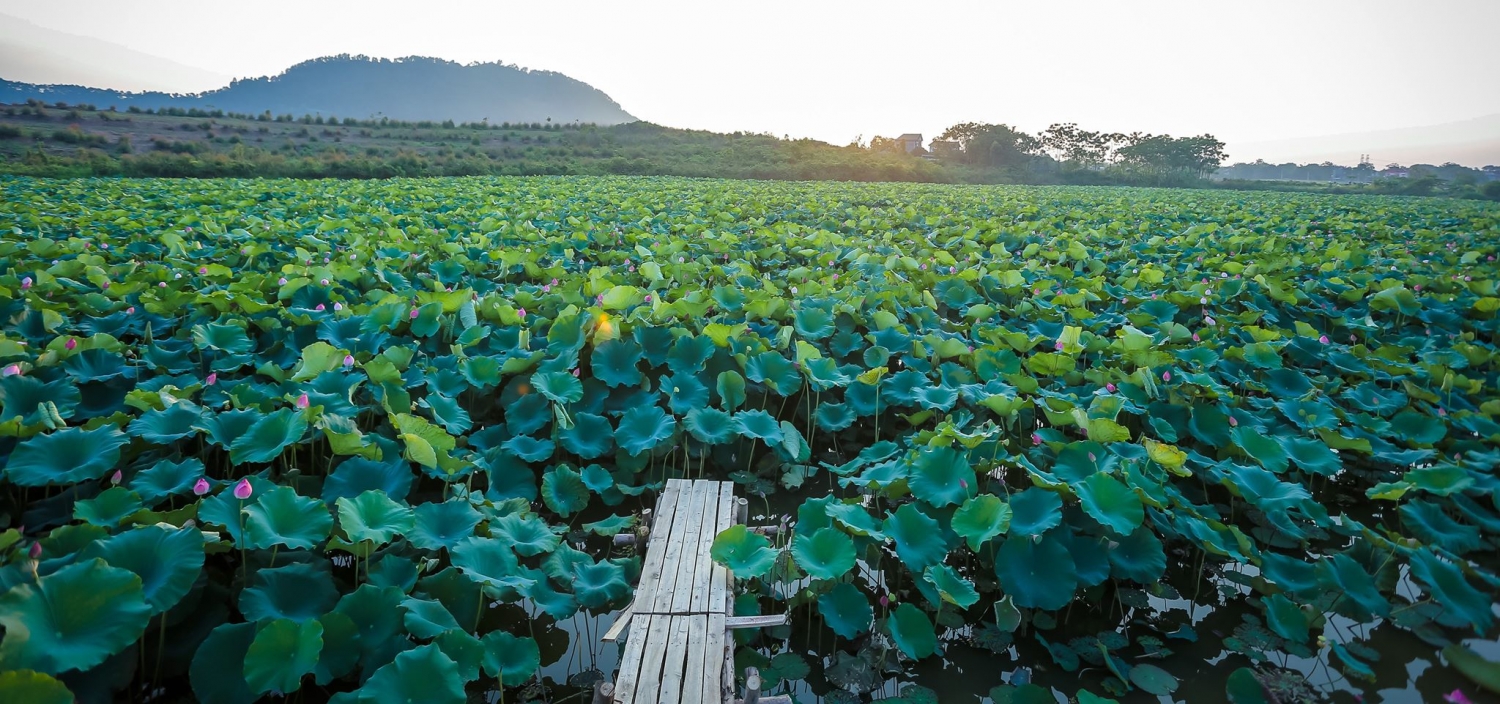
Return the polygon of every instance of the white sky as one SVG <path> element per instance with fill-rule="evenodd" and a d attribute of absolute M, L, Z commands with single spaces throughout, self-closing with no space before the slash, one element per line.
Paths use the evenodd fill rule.
<path fill-rule="evenodd" d="M 380 56 L 429 55 L 463 62 L 496 60 L 561 72 L 601 88 L 635 116 L 669 126 L 812 137 L 842 144 L 860 136 L 920 132 L 929 137 L 959 121 L 1005 122 L 1030 131 L 1068 120 L 1090 129 L 1186 134 L 1211 132 L 1230 143 L 1234 161 L 1234 144 L 1450 122 L 1500 112 L 1500 0 L 1252 0 L 1243 2 L 1050 0 L 1043 2 L 761 0 L 733 4 L 708 0 L 599 1 L 593 0 L 271 0 L 227 2 L 172 0 L 0 0 L 0 11 L 51 28 L 103 39 L 190 65 L 240 77 L 274 74 L 304 59 L 341 52 Z"/>

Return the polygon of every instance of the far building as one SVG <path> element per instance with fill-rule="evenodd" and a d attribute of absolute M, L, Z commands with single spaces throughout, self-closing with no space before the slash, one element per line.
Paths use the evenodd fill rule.
<path fill-rule="evenodd" d="M 911 133 L 907 133 L 896 138 L 896 141 L 907 154 L 920 154 L 923 150 L 923 139 L 921 134 Z"/>

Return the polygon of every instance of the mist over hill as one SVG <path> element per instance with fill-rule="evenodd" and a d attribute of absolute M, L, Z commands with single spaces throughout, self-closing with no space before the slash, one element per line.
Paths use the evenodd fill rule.
<path fill-rule="evenodd" d="M 423 57 L 387 59 L 342 55 L 305 61 L 276 76 L 236 80 L 223 88 L 196 94 L 138 93 L 70 85 L 41 85 L 0 79 L 0 103 L 21 103 L 33 98 L 50 103 L 91 104 L 101 108 L 181 108 L 257 114 L 267 111 L 276 114 L 336 116 L 366 119 L 384 117 L 408 121 L 505 122 L 533 122 L 617 124 L 636 120 L 601 90 L 562 74 L 494 63 L 464 65 L 449 61 Z"/>

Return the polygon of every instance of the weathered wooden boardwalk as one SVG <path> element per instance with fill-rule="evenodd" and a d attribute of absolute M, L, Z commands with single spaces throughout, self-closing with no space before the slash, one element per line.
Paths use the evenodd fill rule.
<path fill-rule="evenodd" d="M 614 684 L 612 701 L 618 704 L 721 704 L 734 701 L 734 681 L 729 633 L 730 628 L 780 624 L 785 618 L 732 619 L 732 576 L 726 568 L 713 562 L 710 555 L 713 538 L 736 522 L 738 505 L 730 482 L 669 479 L 654 513 L 640 580 L 633 603 L 604 638 L 612 641 L 628 621 L 629 633 Z"/>

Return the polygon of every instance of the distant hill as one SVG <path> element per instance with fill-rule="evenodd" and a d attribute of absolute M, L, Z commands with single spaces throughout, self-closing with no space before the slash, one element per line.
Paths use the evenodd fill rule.
<path fill-rule="evenodd" d="M 1438 165 L 1453 162 L 1475 167 L 1500 163 L 1500 113 L 1468 120 L 1437 125 L 1358 133 L 1301 138 L 1254 143 L 1231 144 L 1228 150 L 1235 162 L 1250 162 L 1260 158 L 1271 163 L 1320 163 L 1326 161 L 1344 165 L 1356 165 L 1361 155 L 1368 154 L 1377 168 L 1393 162 L 1408 165 L 1422 163 Z"/>
<path fill-rule="evenodd" d="M 50 103 L 90 104 L 103 108 L 181 108 L 257 114 L 263 113 L 347 117 L 364 119 L 384 117 L 409 121 L 504 122 L 534 122 L 616 124 L 636 121 L 604 92 L 557 72 L 531 70 L 494 63 L 464 65 L 440 59 L 413 57 L 392 60 L 343 55 L 301 62 L 277 76 L 237 80 L 222 89 L 184 96 L 158 92 L 135 93 L 68 85 L 40 85 L 0 79 L 0 103 L 21 103 L 34 98 Z"/>
<path fill-rule="evenodd" d="M 70 34 L 42 27 L 16 17 L 0 14 L 0 78 L 30 83 L 85 85 L 121 91 L 159 91 L 180 93 L 208 90 L 225 85 L 231 77 L 136 51 L 108 41 Z"/>

